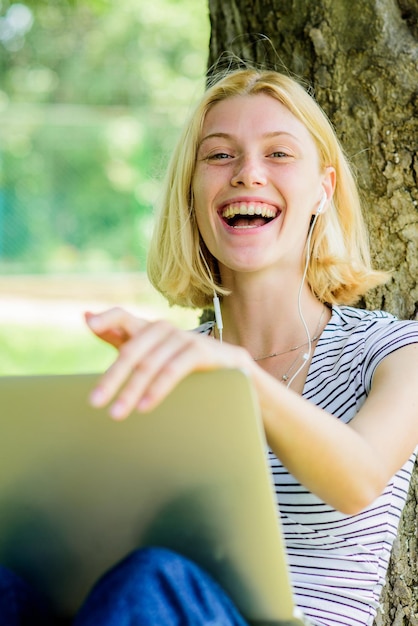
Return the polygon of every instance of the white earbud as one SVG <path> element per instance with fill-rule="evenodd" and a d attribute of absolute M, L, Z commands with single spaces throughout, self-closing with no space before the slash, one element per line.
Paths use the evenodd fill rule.
<path fill-rule="evenodd" d="M 216 293 L 215 291 L 213 299 L 215 318 L 216 324 L 218 331 L 220 342 L 221 343 L 222 343 L 222 339 L 223 323 L 222 316 L 219 299 Z"/>
<path fill-rule="evenodd" d="M 324 208 L 327 201 L 327 196 L 325 190 L 323 193 L 323 196 L 319 205 L 316 211 L 316 215 L 318 215 L 324 212 Z"/>

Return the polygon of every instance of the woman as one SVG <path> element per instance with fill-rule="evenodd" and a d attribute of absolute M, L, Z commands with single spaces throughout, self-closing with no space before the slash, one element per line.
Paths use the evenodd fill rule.
<path fill-rule="evenodd" d="M 85 317 L 94 334 L 118 348 L 118 356 L 90 397 L 95 406 L 109 405 L 114 419 L 125 419 L 133 410 L 147 411 L 159 403 L 184 376 L 193 371 L 227 367 L 246 368 L 257 393 L 270 452 L 269 457 L 281 512 L 296 603 L 313 624 L 373 624 L 393 540 L 407 492 L 418 436 L 416 370 L 418 355 L 418 324 L 400 321 L 385 312 L 368 312 L 351 307 L 368 289 L 386 280 L 386 275 L 372 270 L 355 182 L 333 130 L 316 103 L 295 80 L 281 74 L 247 69 L 227 74 L 207 90 L 180 139 L 169 169 L 161 211 L 149 256 L 150 279 L 171 303 L 200 308 L 214 304 L 218 323 L 206 323 L 193 333 L 180 330 L 167 323 L 143 321 L 119 309 Z M 138 594 L 147 579 L 155 593 L 148 618 L 138 612 L 132 624 L 245 624 L 221 590 L 180 556 L 158 553 L 158 576 L 140 565 Z M 166 573 L 175 563 L 194 580 L 186 584 Z M 169 593 L 154 583 L 160 575 L 171 581 Z M 202 586 L 198 599 L 189 595 L 197 579 Z M 217 605 L 209 618 L 202 598 L 207 591 L 208 607 Z M 90 606 L 82 610 L 77 623 L 83 624 Z M 164 613 L 169 604 L 177 618 Z"/>

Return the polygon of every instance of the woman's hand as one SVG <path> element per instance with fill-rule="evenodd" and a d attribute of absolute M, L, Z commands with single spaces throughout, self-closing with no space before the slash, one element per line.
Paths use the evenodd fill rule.
<path fill-rule="evenodd" d="M 179 382 L 191 372 L 222 368 L 244 368 L 251 377 L 259 402 L 268 444 L 276 455 L 301 484 L 335 508 L 347 514 L 356 514 L 370 504 L 382 491 L 393 473 L 398 470 L 412 452 L 416 444 L 418 433 L 417 409 L 418 397 L 415 381 L 418 345 L 407 346 L 386 357 L 376 370 L 371 393 L 355 418 L 348 425 L 283 385 L 259 366 L 243 348 L 215 341 L 210 337 L 181 330 L 164 321 L 152 322 L 137 318 L 122 309 L 112 309 L 99 315 L 86 314 L 87 323 L 96 335 L 119 350 L 118 356 L 92 393 L 91 400 L 94 406 L 104 406 L 113 401 L 110 412 L 115 419 L 124 419 L 135 409 L 146 412 L 162 401 Z"/>
<path fill-rule="evenodd" d="M 148 321 L 137 318 L 121 308 L 114 308 L 97 315 L 86 313 L 86 321 L 90 329 L 100 338 L 113 346 L 119 351 L 119 355 L 101 379 L 91 395 L 90 400 L 93 406 L 102 407 L 114 400 L 110 410 L 111 416 L 115 419 L 122 419 L 128 416 L 133 410 L 146 411 L 151 409 L 164 399 L 175 386 L 187 375 L 192 372 L 221 368 L 248 368 L 252 363 L 251 358 L 243 348 L 219 343 L 211 338 L 200 334 L 182 330 L 165 321 Z"/>

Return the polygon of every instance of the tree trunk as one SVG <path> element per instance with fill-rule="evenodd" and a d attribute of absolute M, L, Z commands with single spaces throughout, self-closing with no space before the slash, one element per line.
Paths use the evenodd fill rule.
<path fill-rule="evenodd" d="M 211 27 L 209 66 L 216 64 L 222 52 L 231 51 L 240 58 L 297 75 L 314 88 L 316 98 L 331 120 L 356 172 L 364 201 L 365 215 L 369 229 L 374 263 L 380 269 L 393 270 L 393 276 L 390 282 L 367 295 L 362 304 L 368 308 L 383 308 L 403 318 L 414 318 L 418 311 L 418 62 L 418 0 L 209 0 Z M 418 470 L 416 466 L 397 541 L 394 546 L 386 585 L 382 597 L 382 609 L 375 620 L 377 625 L 418 626 L 418 577 L 417 546 Z"/>

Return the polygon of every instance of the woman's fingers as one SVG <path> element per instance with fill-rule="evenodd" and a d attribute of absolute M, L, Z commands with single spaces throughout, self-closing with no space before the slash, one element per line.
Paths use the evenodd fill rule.
<path fill-rule="evenodd" d="M 99 314 L 94 314 L 90 312 L 85 312 L 85 321 L 92 332 L 98 337 L 118 349 L 136 333 L 146 322 L 136 317 L 119 307 L 116 307 Z"/>
<path fill-rule="evenodd" d="M 119 351 L 119 356 L 103 376 L 90 398 L 94 406 L 102 406 L 109 403 L 119 390 L 126 385 L 118 396 L 118 400 L 111 411 L 115 418 L 124 416 L 133 409 L 155 371 L 158 367 L 158 360 L 171 358 L 183 341 L 181 333 L 175 331 L 169 324 L 162 322 L 148 322 L 136 335 L 122 346 Z M 133 399 L 133 389 L 134 389 L 137 397 Z"/>
<path fill-rule="evenodd" d="M 155 371 L 154 375 L 150 380 L 140 399 L 136 403 L 136 408 L 142 412 L 149 411 L 161 402 L 174 388 L 182 379 L 193 371 L 199 371 L 213 369 L 222 365 L 214 359 L 202 359 L 202 353 L 201 349 L 192 344 L 185 344 L 180 351 L 176 353 L 171 360 L 167 360 L 161 363 L 161 367 Z"/>
<path fill-rule="evenodd" d="M 162 337 L 160 342 L 154 344 L 147 352 L 143 360 L 137 363 L 126 383 L 121 389 L 117 396 L 116 402 L 111 406 L 110 413 L 115 419 L 121 419 L 125 417 L 136 408 L 142 411 L 148 410 L 164 398 L 183 377 L 184 368 L 187 374 L 190 368 L 181 366 L 185 359 L 185 355 L 191 342 L 190 338 L 180 333 L 174 333 Z M 157 383 L 157 390 L 153 393 L 153 386 Z"/>
<path fill-rule="evenodd" d="M 240 368 L 249 371 L 252 364 L 252 360 L 248 353 L 242 348 L 226 344 L 221 344 L 208 337 L 187 332 L 186 339 L 179 348 L 174 345 L 171 357 L 160 353 L 154 363 L 155 367 L 141 398 L 136 402 L 136 408 L 141 411 L 147 411 L 152 409 L 164 399 L 182 379 L 192 372 L 223 368 Z"/>
<path fill-rule="evenodd" d="M 118 358 L 103 376 L 90 398 L 93 406 L 103 406 L 114 400 L 109 413 L 116 419 L 122 419 L 127 416 L 136 408 L 141 411 L 149 410 L 163 400 L 168 394 L 185 376 L 193 371 L 223 367 L 240 367 L 245 366 L 247 354 L 242 349 L 231 346 L 223 346 L 209 338 L 179 329 L 166 322 L 141 322 L 140 327 L 134 336 L 120 347 Z"/>

